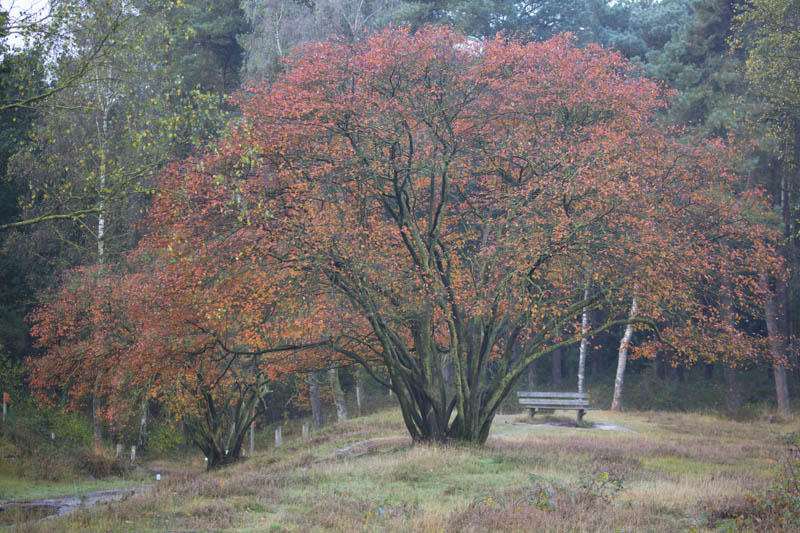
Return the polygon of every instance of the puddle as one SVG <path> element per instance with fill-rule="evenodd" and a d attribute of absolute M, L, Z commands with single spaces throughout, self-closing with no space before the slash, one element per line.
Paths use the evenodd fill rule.
<path fill-rule="evenodd" d="M 91 507 L 98 504 L 122 500 L 137 492 L 153 486 L 153 484 L 144 484 L 139 486 L 99 491 L 78 495 L 72 495 L 26 502 L 12 502 L 0 504 L 0 526 L 7 526 L 34 520 L 41 520 L 64 515 L 81 508 Z"/>

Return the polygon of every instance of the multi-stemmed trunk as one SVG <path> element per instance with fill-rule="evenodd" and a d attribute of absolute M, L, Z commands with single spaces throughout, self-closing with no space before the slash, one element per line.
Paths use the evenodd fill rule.
<path fill-rule="evenodd" d="M 377 313 L 368 317 L 376 337 L 381 343 L 383 364 L 391 381 L 375 372 L 374 366 L 343 346 L 335 346 L 339 352 L 360 362 L 375 379 L 392 388 L 397 398 L 406 427 L 414 441 L 457 441 L 483 444 L 488 437 L 492 422 L 503 402 L 514 389 L 533 361 L 579 342 L 574 338 L 562 339 L 560 334 L 570 319 L 580 315 L 585 308 L 591 309 L 599 295 L 594 295 L 566 307 L 563 317 L 544 330 L 526 337 L 524 322 L 491 314 L 466 317 L 461 313 L 454 313 L 449 326 L 450 344 L 445 348 L 434 337 L 434 311 L 417 315 L 415 319 L 405 323 L 408 336 L 400 335 Z M 610 319 L 585 333 L 589 336 L 630 321 Z M 444 380 L 445 366 L 452 362 L 452 391 Z M 410 345 L 406 344 L 406 337 L 411 339 Z M 521 350 L 514 346 L 522 342 Z"/>
<path fill-rule="evenodd" d="M 255 418 L 258 404 L 268 391 L 267 379 L 265 378 L 249 385 L 238 384 L 227 399 L 216 398 L 213 391 L 206 389 L 199 392 L 203 399 L 200 411 L 202 415 L 195 417 L 185 417 L 185 423 L 191 440 L 206 455 L 208 470 L 236 462 L 242 458 L 242 447 L 246 440 L 252 423 Z"/>

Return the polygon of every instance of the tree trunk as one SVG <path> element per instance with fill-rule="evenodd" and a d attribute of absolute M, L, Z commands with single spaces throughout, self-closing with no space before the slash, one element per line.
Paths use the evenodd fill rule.
<path fill-rule="evenodd" d="M 526 371 L 527 373 L 527 381 L 528 387 L 531 391 L 535 391 L 536 389 L 537 372 L 536 371 L 536 362 L 534 359 L 528 366 Z"/>
<path fill-rule="evenodd" d="M 317 374 L 314 372 L 308 373 L 310 399 L 312 414 L 312 424 L 315 431 L 320 429 L 323 425 L 323 415 L 319 391 L 319 382 Z"/>
<path fill-rule="evenodd" d="M 584 393 L 585 367 L 588 341 L 587 337 L 587 333 L 589 330 L 589 321 L 588 310 L 584 307 L 582 311 L 581 339 L 579 351 L 578 380 L 578 393 Z M 587 300 L 589 296 L 589 290 L 588 285 L 584 290 L 583 299 Z"/>
<path fill-rule="evenodd" d="M 98 123 L 100 139 L 100 166 L 98 176 L 98 190 L 100 194 L 98 205 L 98 215 L 96 235 L 97 263 L 102 266 L 105 262 L 105 208 L 107 141 L 108 121 L 111 99 L 107 91 L 101 94 L 101 87 L 96 78 L 97 85 L 98 101 L 102 110 L 101 126 Z M 101 424 L 99 418 L 100 400 L 96 393 L 92 393 L 92 402 L 93 444 L 95 448 L 100 447 L 102 439 Z M 94 326 L 100 328 L 99 323 Z"/>
<path fill-rule="evenodd" d="M 674 362 L 671 361 L 666 364 L 667 378 L 671 381 L 678 381 L 677 366 Z"/>
<path fill-rule="evenodd" d="M 659 379 L 664 380 L 666 377 L 666 372 L 667 366 L 662 355 L 658 355 L 656 359 L 656 374 Z"/>
<path fill-rule="evenodd" d="M 563 376 L 562 369 L 562 350 L 560 348 L 552 352 L 552 377 L 553 387 L 557 389 L 562 387 L 562 383 Z"/>
<path fill-rule="evenodd" d="M 362 413 L 362 403 L 364 398 L 363 379 L 362 369 L 359 366 L 356 371 L 355 380 L 356 403 L 357 407 L 357 416 L 361 417 Z"/>
<path fill-rule="evenodd" d="M 615 384 L 611 410 L 615 411 L 619 411 L 623 409 L 623 404 L 622 402 L 623 394 L 624 374 L 627 362 L 628 348 L 633 332 L 633 326 L 629 323 L 625 329 L 624 335 L 620 342 L 618 353 L 618 362 L 615 380 Z M 638 305 L 636 298 L 634 296 L 629 315 L 631 319 L 636 316 Z"/>
<path fill-rule="evenodd" d="M 787 323 L 784 305 L 786 288 L 783 281 L 777 279 L 775 294 L 770 294 L 765 304 L 765 318 L 768 332 L 776 390 L 777 399 L 779 411 L 782 417 L 789 418 L 791 414 L 790 409 L 785 365 L 788 358 L 786 340 Z M 766 278 L 762 282 L 767 283 Z"/>
<path fill-rule="evenodd" d="M 137 442 L 137 450 L 146 450 L 147 432 L 147 424 L 149 408 L 149 403 L 147 398 L 145 397 L 142 404 L 142 410 L 140 420 L 139 432 Z"/>
<path fill-rule="evenodd" d="M 789 402 L 788 383 L 786 369 L 782 364 L 777 363 L 773 365 L 773 371 L 776 387 L 779 411 L 782 417 L 788 419 L 791 415 Z"/>
<path fill-rule="evenodd" d="M 713 379 L 713 368 L 714 368 L 713 364 L 709 363 L 704 365 L 704 374 L 703 376 L 705 381 L 712 381 Z"/>
<path fill-rule="evenodd" d="M 726 385 L 726 408 L 729 415 L 733 415 L 738 411 L 741 406 L 741 399 L 736 370 L 728 364 L 724 364 L 723 369 L 723 374 Z M 721 312 L 727 326 L 733 331 L 736 326 L 732 309 L 732 304 L 731 291 L 725 286 L 721 292 Z"/>
<path fill-rule="evenodd" d="M 732 367 L 728 365 L 723 365 L 723 373 L 726 385 L 726 408 L 729 415 L 735 414 L 741 408 L 741 399 L 736 370 Z"/>
<path fill-rule="evenodd" d="M 337 414 L 337 421 L 341 422 L 346 420 L 348 416 L 345 396 L 342 389 L 337 368 L 331 368 L 329 371 L 329 380 L 333 391 L 334 403 Z"/>
<path fill-rule="evenodd" d="M 92 416 L 93 438 L 93 447 L 96 449 L 102 445 L 102 430 L 100 416 L 99 417 L 100 402 L 97 394 L 92 394 Z"/>
<path fill-rule="evenodd" d="M 604 370 L 603 350 L 593 350 L 591 358 L 592 366 L 592 370 L 591 368 L 593 378 L 602 374 Z"/>
<path fill-rule="evenodd" d="M 442 363 L 442 377 L 444 382 L 445 390 L 450 391 L 452 390 L 453 364 L 449 357 L 444 357 Z"/>

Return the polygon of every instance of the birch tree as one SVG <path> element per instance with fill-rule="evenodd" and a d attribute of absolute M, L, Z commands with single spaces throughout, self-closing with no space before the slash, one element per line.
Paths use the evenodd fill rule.
<path fill-rule="evenodd" d="M 624 375 L 627 363 L 629 346 L 633 335 L 633 324 L 630 323 L 625 326 L 624 334 L 620 342 L 618 353 L 618 359 L 614 385 L 614 390 L 611 408 L 612 411 L 619 411 L 623 409 L 623 395 Z M 629 313 L 629 318 L 633 319 L 637 316 L 638 306 L 636 295 L 632 299 L 631 307 Z"/>

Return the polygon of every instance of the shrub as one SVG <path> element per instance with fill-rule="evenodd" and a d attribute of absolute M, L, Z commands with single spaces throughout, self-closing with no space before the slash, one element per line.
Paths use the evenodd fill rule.
<path fill-rule="evenodd" d="M 771 486 L 762 492 L 746 496 L 744 502 L 737 502 L 719 507 L 713 512 L 710 521 L 711 525 L 726 525 L 737 530 L 788 531 L 800 523 L 800 433 L 793 433 L 780 438 L 784 445 L 784 451 L 779 470 Z"/>
<path fill-rule="evenodd" d="M 148 436 L 147 443 L 148 451 L 159 455 L 163 455 L 180 447 L 183 443 L 183 438 L 179 429 L 168 423 L 158 425 Z"/>
<path fill-rule="evenodd" d="M 128 472 L 132 468 L 130 464 L 125 461 L 125 456 L 117 456 L 109 450 L 105 449 L 92 448 L 85 451 L 79 456 L 78 461 L 81 470 L 90 475 L 96 478 L 104 478 L 112 476 L 121 476 Z"/>
<path fill-rule="evenodd" d="M 742 517 L 742 521 L 745 526 L 752 526 L 757 525 L 768 529 L 789 527 L 793 524 L 800 524 L 800 433 L 792 433 L 782 439 L 785 445 L 781 466 L 772 486 L 762 494 L 749 498 L 752 508 L 749 516 Z"/>
<path fill-rule="evenodd" d="M 67 445 L 88 447 L 92 445 L 92 427 L 91 422 L 86 416 L 79 413 L 67 413 L 57 412 L 50 416 L 50 429 L 55 435 L 57 445 Z"/>

